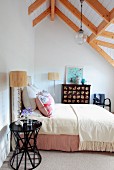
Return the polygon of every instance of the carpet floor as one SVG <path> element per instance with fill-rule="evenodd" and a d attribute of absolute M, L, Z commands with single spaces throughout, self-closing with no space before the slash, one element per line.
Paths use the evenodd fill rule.
<path fill-rule="evenodd" d="M 75 152 L 71 153 L 56 151 L 40 151 L 40 153 L 42 157 L 42 161 L 40 165 L 36 168 L 34 169 L 37 170 L 114 170 L 114 155 L 113 153 L 91 152 Z M 10 153 L 7 158 L 3 165 L 0 169 L 1 170 L 9 170 L 11 169 L 9 164 L 9 160 L 11 157 L 12 153 Z M 21 170 L 23 170 L 22 168 L 21 166 Z"/>

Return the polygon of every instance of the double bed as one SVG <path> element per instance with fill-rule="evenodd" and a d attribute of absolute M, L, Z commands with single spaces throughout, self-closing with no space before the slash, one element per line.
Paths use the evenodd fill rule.
<path fill-rule="evenodd" d="M 30 116 L 29 117 L 30 119 L 34 119 L 42 122 L 42 126 L 39 132 L 37 143 L 39 149 L 46 150 L 57 150 L 73 152 L 74 151 L 81 151 L 85 150 L 92 151 L 105 151 L 114 152 L 114 114 L 99 106 L 91 104 L 55 104 L 55 108 L 53 113 L 51 117 L 46 117 L 42 115 L 38 109 L 34 110 Z M 13 122 L 14 120 L 15 122 L 17 113 L 16 114 L 17 106 L 15 101 L 14 105 L 14 111 L 12 116 Z M 17 97 L 18 96 L 14 95 L 16 101 L 17 101 Z M 37 89 L 35 92 L 35 96 L 37 94 L 36 93 Z"/>
<path fill-rule="evenodd" d="M 37 144 L 39 149 L 47 150 L 51 150 L 72 151 L 79 151 L 83 150 L 98 151 L 108 151 L 113 152 L 114 150 L 114 115 L 105 109 L 96 105 L 88 104 L 56 104 L 55 106 L 55 110 L 52 116 L 52 117 L 49 118 L 42 116 L 38 110 L 34 111 L 32 115 L 28 118 L 35 119 L 36 119 L 42 122 L 42 126 L 39 133 L 38 138 Z"/>

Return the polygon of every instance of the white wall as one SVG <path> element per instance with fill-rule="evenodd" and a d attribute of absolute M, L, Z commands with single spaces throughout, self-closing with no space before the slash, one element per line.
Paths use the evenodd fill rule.
<path fill-rule="evenodd" d="M 92 94 L 95 93 L 105 93 L 107 98 L 108 96 L 112 101 L 112 109 L 114 112 L 113 102 L 114 104 L 114 94 L 113 90 L 114 84 L 114 68 L 101 56 L 87 44 L 81 45 L 83 46 L 77 45 L 75 38 L 75 32 L 71 29 L 61 20 L 56 16 L 56 18 L 54 22 L 50 22 L 50 17 L 48 17 L 39 24 L 36 26 L 35 33 L 35 84 L 39 87 L 43 89 L 49 90 L 52 93 L 53 82 L 47 80 L 47 73 L 51 71 L 56 71 L 61 73 L 61 81 L 57 81 L 56 84 L 56 102 L 61 102 L 61 83 L 64 83 L 65 67 L 67 65 L 71 65 L 75 66 L 84 67 L 84 76 L 91 86 L 91 103 L 92 101 Z"/>
<path fill-rule="evenodd" d="M 27 8 L 25 2 L 22 0 L 17 1 L 15 0 L 1 0 L 0 3 L 0 153 L 0 166 L 1 166 L 7 155 L 9 151 L 9 142 L 10 144 L 9 135 L 9 127 L 8 129 L 9 121 L 9 72 L 12 70 L 25 70 L 29 73 L 28 74 L 33 76 L 34 72 L 34 33 L 32 25 L 27 13 Z"/>
<path fill-rule="evenodd" d="M 0 3 L 0 60 L 0 152 L 1 150 L 0 158 L 0 167 L 9 151 L 9 139 L 7 135 L 9 131 L 8 125 L 9 125 L 9 78 L 9 72 L 12 70 L 27 70 L 28 74 L 35 78 L 35 84 L 42 89 L 49 90 L 52 94 L 53 86 L 53 82 L 47 80 L 47 73 L 51 71 L 56 71 L 61 73 L 61 80 L 56 82 L 56 101 L 59 102 L 61 101 L 61 85 L 64 81 L 65 65 L 72 65 L 84 67 L 84 77 L 88 80 L 91 85 L 91 93 L 98 92 L 105 93 L 108 98 L 109 96 L 114 104 L 113 90 L 114 82 L 114 70 L 111 65 L 100 56 L 87 44 L 82 46 L 78 46 L 75 41 L 75 34 L 66 24 L 56 17 L 56 21 L 51 22 L 49 17 L 42 21 L 35 29 L 35 42 L 34 39 L 34 30 L 32 26 L 30 18 L 27 13 L 27 8 L 23 0 L 15 1 L 17 0 L 1 0 Z M 35 63 L 34 60 L 34 42 L 35 44 Z M 34 63 L 35 65 L 35 75 L 34 72 Z M 114 106 L 113 109 L 114 112 Z"/>

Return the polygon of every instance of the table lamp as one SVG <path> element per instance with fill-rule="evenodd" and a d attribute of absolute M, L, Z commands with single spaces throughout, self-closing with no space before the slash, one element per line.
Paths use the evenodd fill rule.
<path fill-rule="evenodd" d="M 54 82 L 54 97 L 55 95 L 55 82 L 56 80 L 60 80 L 60 74 L 57 72 L 49 72 L 48 75 L 48 80 L 53 80 Z"/>
<path fill-rule="evenodd" d="M 21 109 L 21 87 L 23 87 L 27 86 L 27 72 L 25 71 L 11 71 L 10 74 L 10 87 L 17 87 L 18 93 L 18 119 L 20 117 Z"/>

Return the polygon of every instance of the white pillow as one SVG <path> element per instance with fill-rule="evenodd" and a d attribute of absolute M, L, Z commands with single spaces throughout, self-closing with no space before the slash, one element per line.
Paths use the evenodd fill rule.
<path fill-rule="evenodd" d="M 35 103 L 36 94 L 39 92 L 39 88 L 38 90 L 33 88 L 32 86 L 28 86 L 23 88 L 22 97 L 23 102 L 24 106 L 26 109 L 31 108 L 33 110 L 37 109 L 36 108 L 36 101 Z"/>
<path fill-rule="evenodd" d="M 30 85 L 30 86 L 35 92 L 36 90 L 36 94 L 37 93 L 41 92 L 41 88 L 40 90 L 37 86 L 33 85 Z"/>

